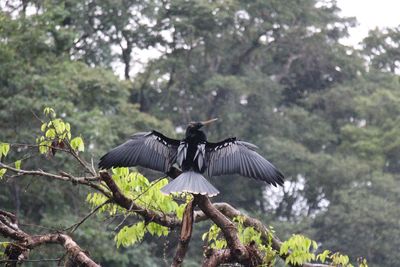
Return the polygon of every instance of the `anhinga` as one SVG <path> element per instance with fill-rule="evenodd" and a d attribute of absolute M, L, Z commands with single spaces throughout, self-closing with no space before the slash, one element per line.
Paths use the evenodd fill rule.
<path fill-rule="evenodd" d="M 129 140 L 113 149 L 101 158 L 99 164 L 99 168 L 104 169 L 108 169 L 112 167 L 121 167 L 140 166 L 167 173 L 173 165 L 177 166 L 183 171 L 180 175 L 160 190 L 166 194 L 178 192 L 186 192 L 211 196 L 217 195 L 220 192 L 203 177 L 203 173 L 209 177 L 221 175 L 238 174 L 260 180 L 273 185 L 283 185 L 283 174 L 278 170 L 268 161 L 258 154 L 255 150 L 256 146 L 247 142 L 237 140 L 235 137 L 229 138 L 217 143 L 208 142 L 205 133 L 199 129 L 216 120 L 212 119 L 204 122 L 190 122 L 186 130 L 185 138 L 182 140 L 171 139 L 156 131 L 134 134 Z"/>

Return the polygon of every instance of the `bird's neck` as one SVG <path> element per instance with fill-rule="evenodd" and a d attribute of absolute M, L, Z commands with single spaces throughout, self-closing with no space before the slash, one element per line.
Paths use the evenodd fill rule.
<path fill-rule="evenodd" d="M 186 138 L 184 138 L 188 141 L 195 142 L 202 142 L 207 141 L 207 140 L 206 136 L 204 132 L 200 130 L 187 129 L 186 134 Z"/>

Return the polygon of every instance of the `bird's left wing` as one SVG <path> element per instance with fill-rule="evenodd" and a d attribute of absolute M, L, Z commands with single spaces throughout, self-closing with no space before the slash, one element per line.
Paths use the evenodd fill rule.
<path fill-rule="evenodd" d="M 140 166 L 163 172 L 167 172 L 176 160 L 177 149 L 180 143 L 180 140 L 171 139 L 156 131 L 150 131 L 152 132 L 138 133 L 130 137 L 130 139 L 124 143 L 116 147 L 102 157 L 101 158 L 99 164 L 99 168 L 106 169 L 113 167 L 121 167 Z"/>
<path fill-rule="evenodd" d="M 256 146 L 247 142 L 237 140 L 236 138 L 230 138 L 218 143 L 214 143 L 206 142 L 206 153 L 207 175 L 211 177 L 214 176 L 232 174 L 238 174 L 260 180 L 264 181 L 275 186 L 277 185 L 283 185 L 284 181 L 283 180 L 284 176 L 277 168 L 255 151 Z"/>

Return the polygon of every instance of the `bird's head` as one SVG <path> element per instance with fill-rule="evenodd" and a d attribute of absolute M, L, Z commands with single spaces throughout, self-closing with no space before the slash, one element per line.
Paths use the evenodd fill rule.
<path fill-rule="evenodd" d="M 195 122 L 191 122 L 189 123 L 187 128 L 191 130 L 197 130 L 203 127 L 204 126 L 209 124 L 219 119 L 215 118 L 210 120 L 205 121 Z"/>

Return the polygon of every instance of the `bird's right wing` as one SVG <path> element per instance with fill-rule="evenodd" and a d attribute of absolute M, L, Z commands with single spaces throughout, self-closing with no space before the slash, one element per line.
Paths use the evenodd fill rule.
<path fill-rule="evenodd" d="M 100 158 L 99 168 L 104 169 L 108 169 L 112 167 L 121 167 L 140 166 L 163 172 L 167 172 L 175 161 L 177 153 L 177 149 L 180 143 L 180 140 L 171 139 L 156 131 L 150 131 L 152 132 L 138 133 L 132 136 L 129 140 L 113 149 Z"/>
<path fill-rule="evenodd" d="M 207 142 L 206 145 L 207 175 L 211 177 L 213 176 L 233 174 L 238 174 L 255 179 L 264 181 L 275 186 L 277 185 L 283 185 L 283 174 L 271 163 L 256 152 L 257 147 L 254 145 L 247 142 L 237 140 L 236 138 L 230 138 L 218 143 L 213 143 Z"/>

